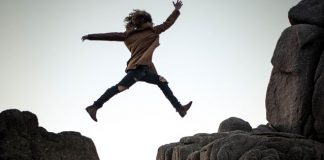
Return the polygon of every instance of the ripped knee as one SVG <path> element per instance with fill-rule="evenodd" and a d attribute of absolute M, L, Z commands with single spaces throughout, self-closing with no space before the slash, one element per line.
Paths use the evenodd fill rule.
<path fill-rule="evenodd" d="M 119 92 L 121 92 L 129 88 L 121 85 L 118 85 L 117 87 Z"/>
<path fill-rule="evenodd" d="M 162 83 L 168 83 L 166 79 L 163 77 L 159 75 L 159 81 Z"/>

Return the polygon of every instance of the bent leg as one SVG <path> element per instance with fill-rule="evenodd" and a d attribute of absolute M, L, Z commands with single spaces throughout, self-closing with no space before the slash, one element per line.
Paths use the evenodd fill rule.
<path fill-rule="evenodd" d="M 106 102 L 115 95 L 119 93 L 121 91 L 119 91 L 117 86 L 112 86 L 111 88 L 107 89 L 104 93 L 99 99 L 94 102 L 94 106 L 98 108 L 101 108 L 105 102 Z"/>
<path fill-rule="evenodd" d="M 119 92 L 123 92 L 125 90 L 129 88 L 129 87 L 124 86 L 122 85 L 118 85 L 117 87 Z"/>
<path fill-rule="evenodd" d="M 98 107 L 96 108 L 101 108 L 103 105 L 105 103 L 111 98 L 117 94 L 131 87 L 132 85 L 136 83 L 136 77 L 138 73 L 136 70 L 130 70 L 126 75 L 117 85 L 113 86 L 105 91 L 105 92 L 98 100 L 94 102 L 94 106 Z"/>

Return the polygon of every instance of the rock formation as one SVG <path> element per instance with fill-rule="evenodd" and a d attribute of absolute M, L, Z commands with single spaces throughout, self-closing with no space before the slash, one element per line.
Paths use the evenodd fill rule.
<path fill-rule="evenodd" d="M 218 132 L 226 132 L 235 130 L 239 130 L 249 132 L 253 129 L 252 128 L 249 123 L 239 118 L 233 117 L 231 117 L 227 119 L 222 122 L 219 126 Z"/>
<path fill-rule="evenodd" d="M 99 160 L 93 141 L 90 139 L 81 135 L 80 133 L 74 132 L 62 132 L 57 134 L 48 132 L 43 128 L 38 126 L 38 121 L 36 115 L 30 112 L 26 111 L 21 112 L 21 111 L 14 109 L 10 110 L 7 110 L 0 113 L 0 160 Z"/>
<path fill-rule="evenodd" d="M 273 68 L 267 92 L 266 100 L 267 120 L 279 131 L 300 134 L 304 136 L 324 142 L 324 87 L 323 70 L 324 48 L 324 1 L 320 0 L 303 0 L 289 11 L 289 18 L 292 25 L 283 32 L 277 44 L 272 60 Z"/>
<path fill-rule="evenodd" d="M 199 134 L 189 137 L 181 138 L 180 142 L 172 144 L 161 146 L 158 151 L 157 160 L 271 160 L 322 160 L 324 157 L 324 151 L 323 153 L 324 144 L 311 140 L 305 139 L 303 136 L 286 133 L 274 132 L 265 133 L 267 132 L 261 133 L 245 132 L 237 130 L 237 131 L 208 134 Z"/>
<path fill-rule="evenodd" d="M 324 160 L 324 0 L 303 0 L 290 10 L 288 15 L 291 26 L 284 30 L 277 43 L 271 62 L 273 67 L 267 91 L 266 100 L 266 112 L 268 123 L 251 130 L 249 123 L 241 119 L 233 117 L 221 122 L 218 133 L 208 134 L 203 133 L 188 137 L 181 138 L 179 142 L 163 145 L 158 149 L 157 160 L 271 160 Z"/>

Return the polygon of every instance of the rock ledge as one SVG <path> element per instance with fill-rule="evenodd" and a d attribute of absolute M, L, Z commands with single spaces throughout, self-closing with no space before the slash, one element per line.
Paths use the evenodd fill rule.
<path fill-rule="evenodd" d="M 84 136 L 77 132 L 62 132 L 57 134 L 48 132 L 43 128 L 38 126 L 38 121 L 36 115 L 30 112 L 26 111 L 22 112 L 16 109 L 9 109 L 11 110 L 6 110 L 0 113 L 0 159 L 3 160 L 99 160 L 94 143 L 91 139 Z"/>

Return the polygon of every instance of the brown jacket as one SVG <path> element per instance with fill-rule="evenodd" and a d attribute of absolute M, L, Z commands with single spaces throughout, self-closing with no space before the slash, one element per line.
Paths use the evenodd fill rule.
<path fill-rule="evenodd" d="M 159 25 L 153 27 L 151 24 L 145 24 L 140 28 L 133 30 L 127 30 L 124 32 L 115 32 L 95 34 L 91 34 L 87 35 L 87 39 L 92 40 L 120 41 L 124 41 L 125 44 L 131 53 L 131 56 L 127 63 L 126 71 L 130 69 L 136 69 L 140 65 L 145 65 L 149 66 L 149 70 L 154 73 L 158 73 L 157 72 L 154 65 L 152 61 L 153 52 L 159 45 L 159 34 L 163 32 L 173 25 L 176 20 L 180 14 L 179 10 L 174 10 L 171 14 L 166 21 Z"/>

